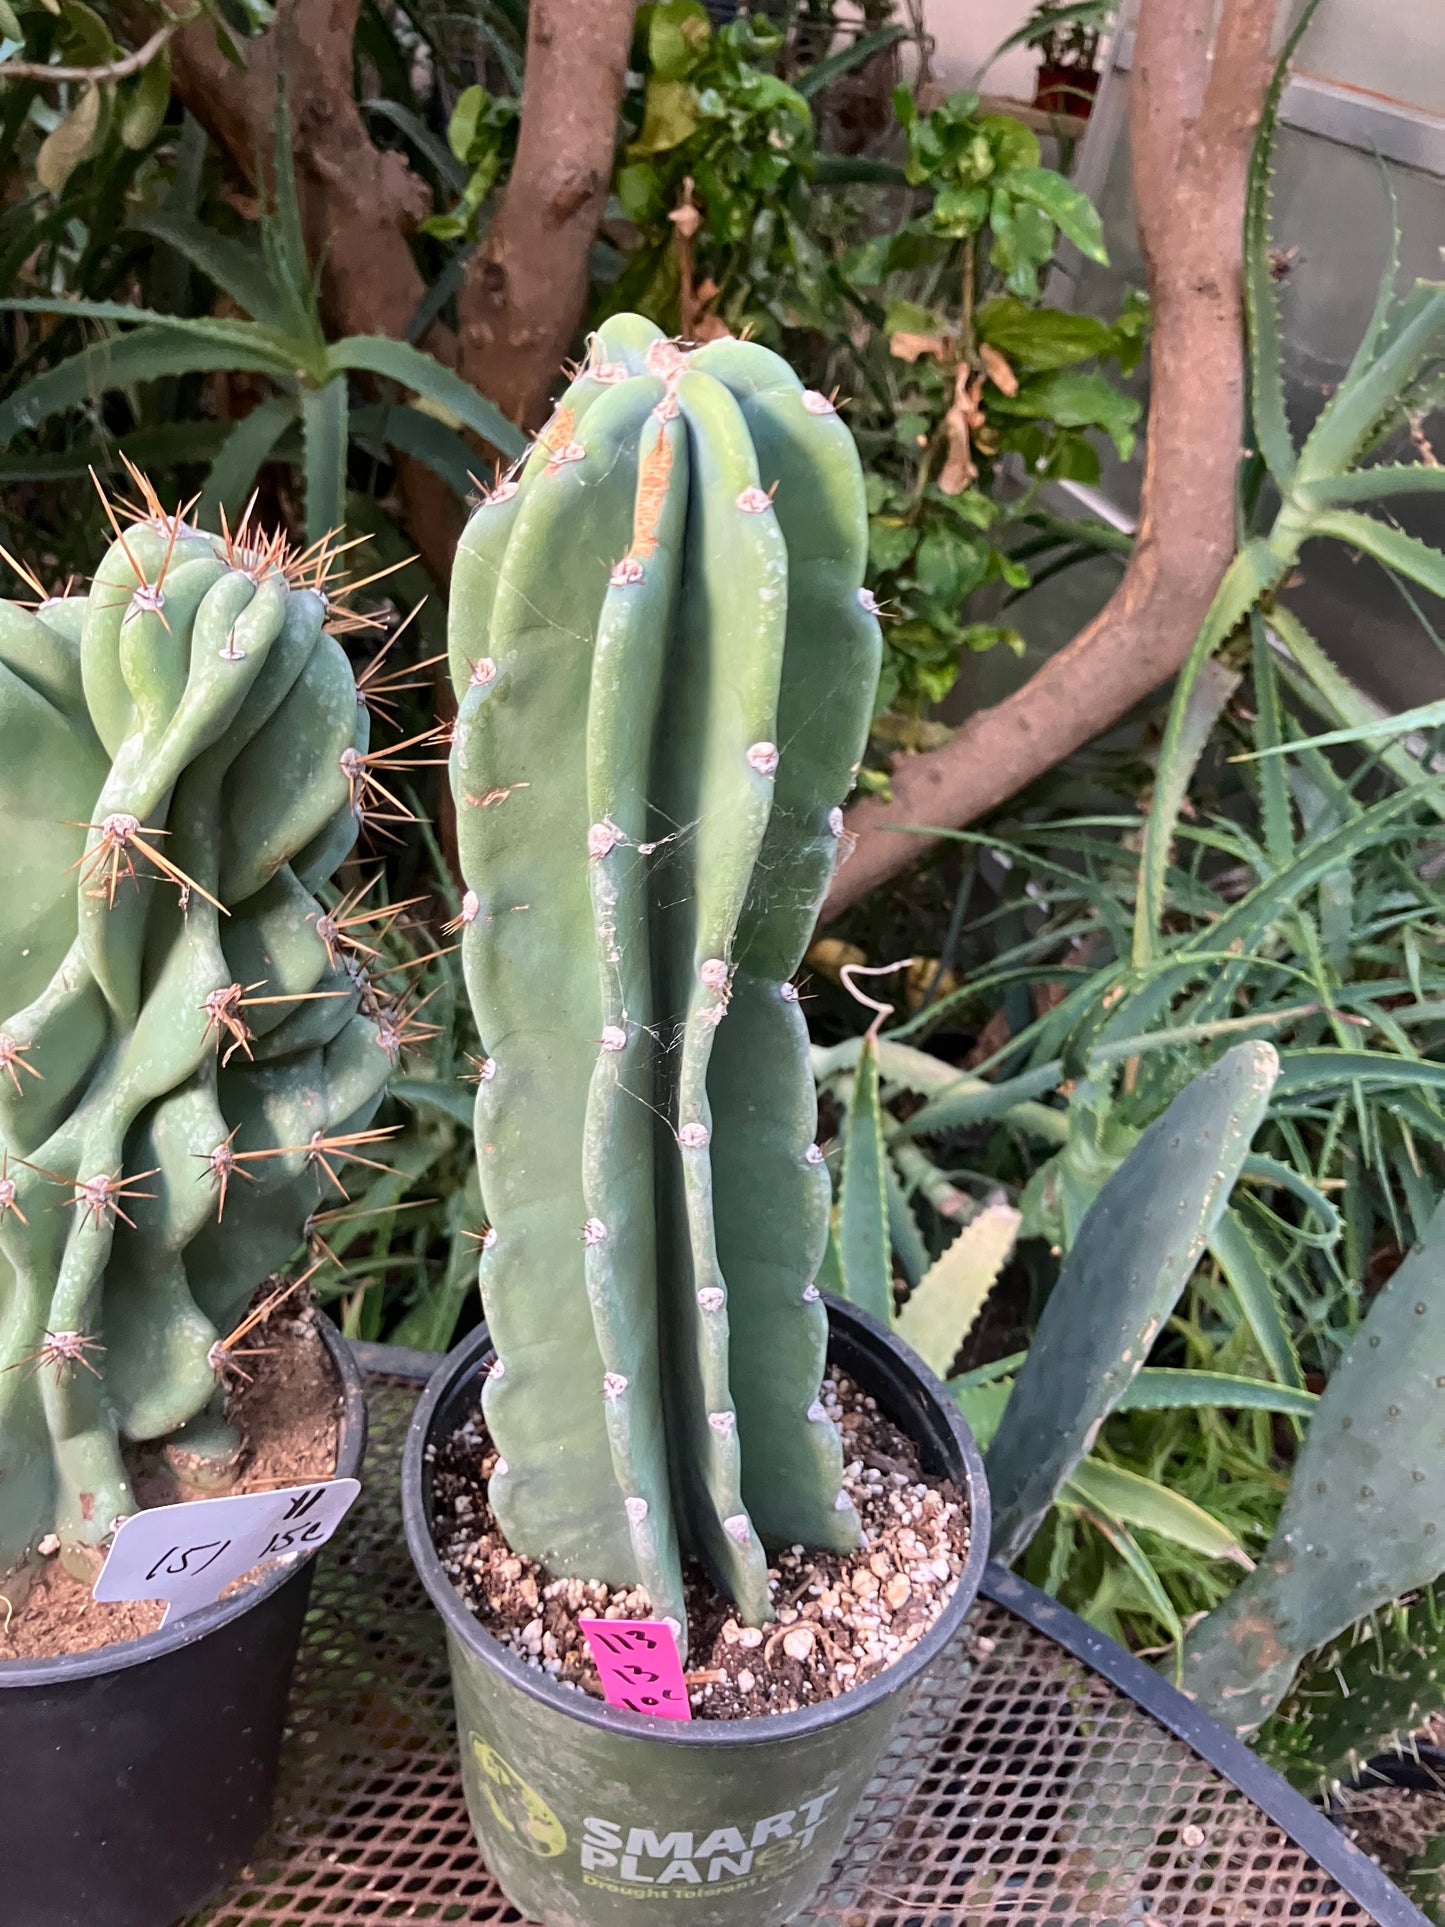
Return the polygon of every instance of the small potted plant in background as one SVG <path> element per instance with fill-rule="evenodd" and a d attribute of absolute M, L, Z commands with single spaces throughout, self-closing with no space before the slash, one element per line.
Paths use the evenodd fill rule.
<path fill-rule="evenodd" d="M 296 555 L 249 524 L 217 538 L 168 513 L 140 477 L 141 501 L 111 514 L 117 534 L 86 596 L 38 594 L 34 607 L 0 602 L 0 1544 L 0 1848 L 8 1917 L 34 1927 L 171 1927 L 245 1859 L 265 1823 L 310 1568 L 271 1562 L 257 1581 L 157 1629 L 161 1606 L 100 1606 L 89 1594 L 119 1524 L 146 1504 L 355 1475 L 365 1443 L 357 1376 L 332 1328 L 294 1298 L 258 1330 L 247 1307 L 292 1289 L 268 1280 L 302 1245 L 308 1217 L 364 1142 L 409 1019 L 361 967 L 359 914 L 319 897 L 379 794 L 367 712 L 337 632 L 357 625 L 338 600 L 334 543 Z"/>
<path fill-rule="evenodd" d="M 465 880 L 463 960 L 485 1054 L 475 1063 L 477 1144 L 488 1224 L 478 1232 L 485 1326 L 448 1359 L 417 1409 L 402 1488 L 411 1553 L 447 1625 L 469 1804 L 485 1854 L 518 1910 L 547 1924 L 633 1922 L 640 1901 L 685 1892 L 696 1927 L 787 1920 L 820 1881 L 914 1682 L 954 1635 L 977 1587 L 988 1535 L 986 1497 L 971 1440 L 937 1380 L 878 1323 L 818 1291 L 830 1206 L 803 1017 L 793 979 L 840 849 L 841 806 L 865 743 L 881 649 L 873 598 L 861 587 L 867 521 L 858 457 L 834 406 L 761 346 L 725 339 L 688 353 L 633 316 L 608 321 L 518 479 L 503 479 L 475 513 L 456 557 L 449 638 L 460 706 L 452 766 Z M 577 1619 L 643 1621 L 690 1669 L 667 1718 L 626 1704 L 603 1703 Z"/>
<path fill-rule="evenodd" d="M 1097 60 L 1100 38 L 1108 31 L 1116 10 L 1114 0 L 1041 0 L 1027 21 L 1021 37 L 1023 44 L 1038 48 L 1039 63 L 1033 105 L 1043 113 L 1072 115 L 1083 120 L 1090 115 L 1101 78 Z"/>

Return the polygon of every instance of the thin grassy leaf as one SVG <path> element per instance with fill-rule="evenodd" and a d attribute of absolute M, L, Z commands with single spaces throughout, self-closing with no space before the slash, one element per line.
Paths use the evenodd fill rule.
<path fill-rule="evenodd" d="M 837 1252 L 846 1297 L 886 1325 L 892 1316 L 892 1282 L 885 1171 L 886 1163 L 876 1050 L 871 1037 L 865 1039 L 859 1057 L 854 1089 L 844 1132 L 844 1156 L 837 1225 Z"/>
<path fill-rule="evenodd" d="M 445 409 L 451 416 L 511 460 L 523 455 L 528 442 L 519 429 L 468 383 L 433 357 L 407 343 L 371 336 L 346 337 L 331 347 L 328 358 L 333 372 L 350 371 L 369 373 L 393 381 Z"/>
<path fill-rule="evenodd" d="M 1216 1224 L 1209 1239 L 1209 1249 L 1234 1294 L 1269 1370 L 1280 1384 L 1302 1390 L 1304 1381 L 1290 1326 L 1263 1259 L 1237 1211 L 1228 1208 Z"/>
<path fill-rule="evenodd" d="M 1416 708 L 1302 740 L 1299 744 L 1287 744 L 1238 756 L 1235 761 L 1254 761 L 1291 752 L 1298 748 L 1323 748 L 1363 742 L 1373 743 L 1423 730 L 1432 730 L 1445 725 L 1445 698 Z"/>
<path fill-rule="evenodd" d="M 1186 955 L 1196 941 L 1214 953 L 1235 948 L 1246 958 L 1254 953 L 1267 931 L 1324 878 L 1366 849 L 1383 846 L 1413 832 L 1401 821 L 1419 806 L 1419 797 L 1406 790 L 1386 797 L 1336 829 L 1303 846 L 1293 865 L 1256 887 L 1228 913 L 1184 948 Z M 1435 788 L 1445 794 L 1445 778 L 1429 778 Z"/>
<path fill-rule="evenodd" d="M 298 419 L 297 399 L 288 393 L 268 397 L 232 426 L 207 475 L 198 510 L 203 521 L 214 522 L 223 507 L 234 525 L 249 498 L 259 470 L 270 457 L 282 436 Z"/>
<path fill-rule="evenodd" d="M 478 1252 L 474 1232 L 483 1219 L 480 1190 L 473 1170 L 464 1189 L 453 1196 L 448 1211 L 449 1252 L 442 1278 L 434 1283 L 388 1335 L 390 1343 L 427 1351 L 444 1351 L 450 1348 L 462 1312 L 477 1289 Z"/>
<path fill-rule="evenodd" d="M 1275 667 L 1264 620 L 1258 610 L 1251 612 L 1252 678 L 1257 717 L 1255 739 L 1266 747 L 1268 754 L 1284 747 L 1284 722 Z M 1293 815 L 1286 771 L 1273 762 L 1258 772 L 1260 809 L 1266 851 L 1277 868 L 1287 865 L 1294 853 Z"/>
<path fill-rule="evenodd" d="M 1167 739 L 1156 770 L 1153 805 L 1148 819 L 1151 824 L 1162 815 L 1173 825 L 1178 818 L 1196 769 L 1223 710 L 1243 680 L 1240 673 L 1205 655 L 1200 661 L 1180 709 L 1178 727 Z M 1136 968 L 1146 967 L 1153 959 L 1156 924 L 1136 920 L 1133 953 Z M 1146 871 L 1152 856 L 1167 858 L 1167 849 L 1151 851 L 1150 831 L 1147 826 L 1140 874 Z"/>
<path fill-rule="evenodd" d="M 1134 1471 L 1090 1457 L 1079 1464 L 1061 1491 L 1061 1501 L 1080 1503 L 1134 1529 L 1148 1531 L 1206 1557 L 1228 1560 L 1248 1571 L 1254 1567 L 1235 1534 L 1190 1499 Z"/>
<path fill-rule="evenodd" d="M 148 470 L 211 460 L 219 452 L 232 426 L 228 423 L 204 421 L 166 423 L 125 433 L 124 450 L 138 466 Z M 103 476 L 124 471 L 117 441 L 87 439 L 58 452 L 22 451 L 0 456 L 0 485 L 26 481 L 86 481 L 91 469 Z"/>
<path fill-rule="evenodd" d="M 346 377 L 340 375 L 321 388 L 305 387 L 301 392 L 307 542 L 315 543 L 344 525 L 348 439 L 348 397 Z"/>
<path fill-rule="evenodd" d="M 796 91 L 806 99 L 810 99 L 837 80 L 856 70 L 906 37 L 907 29 L 900 25 L 894 25 L 859 35 L 847 46 L 821 60 L 793 82 Z"/>
<path fill-rule="evenodd" d="M 953 1359 L 971 1330 L 1015 1246 L 1021 1221 L 1020 1213 L 1005 1203 L 987 1207 L 970 1224 L 966 1225 L 937 1260 L 897 1314 L 894 1329 L 940 1377 L 946 1376 Z"/>
<path fill-rule="evenodd" d="M 1377 713 L 1369 699 L 1338 669 L 1303 623 L 1285 605 L 1277 603 L 1270 616 L 1270 628 L 1308 679 L 1319 700 L 1343 727 L 1376 721 Z M 1402 783 L 1413 784 L 1429 778 L 1419 760 L 1403 745 L 1387 744 L 1380 753 L 1380 760 Z"/>
<path fill-rule="evenodd" d="M 364 112 L 387 121 L 410 141 L 453 195 L 459 195 L 466 184 L 467 172 L 455 158 L 447 144 L 435 134 L 415 112 L 399 102 L 384 98 L 371 98 L 360 102 Z"/>
<path fill-rule="evenodd" d="M 1139 1372 L 1115 1409 L 1119 1411 L 1154 1411 L 1202 1408 L 1251 1409 L 1309 1418 L 1318 1396 L 1304 1389 L 1223 1372 L 1179 1368 L 1145 1367 Z"/>
<path fill-rule="evenodd" d="M 1295 1226 L 1293 1232 L 1321 1245 L 1333 1244 L 1338 1238 L 1342 1228 L 1340 1215 L 1334 1204 L 1298 1170 L 1288 1164 L 1263 1154 L 1251 1153 L 1244 1162 L 1242 1178 L 1267 1187 L 1285 1189 L 1308 1209 L 1319 1221 L 1319 1230 L 1307 1233 Z"/>
<path fill-rule="evenodd" d="M 1066 1502 L 1060 1500 L 1060 1510 L 1087 1520 L 1108 1542 L 1139 1583 L 1150 1608 L 1166 1629 L 1172 1642 L 1179 1644 L 1183 1641 L 1184 1629 L 1176 1611 L 1155 1570 L 1124 1523 L 1099 1506 L 1087 1503 L 1080 1494 Z"/>

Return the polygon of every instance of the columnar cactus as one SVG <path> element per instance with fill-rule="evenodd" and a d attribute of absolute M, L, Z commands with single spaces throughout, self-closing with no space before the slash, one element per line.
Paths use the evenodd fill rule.
<path fill-rule="evenodd" d="M 830 1190 L 819 1150 L 806 1029 L 793 980 L 839 851 L 841 807 L 866 740 L 881 650 L 875 611 L 861 583 L 867 533 L 861 474 L 850 436 L 831 405 L 762 347 L 728 340 L 687 353 L 635 316 L 609 321 L 519 475 L 489 491 L 457 553 L 448 633 L 459 708 L 452 767 L 465 883 L 463 962 L 483 1044 L 475 1117 L 483 1193 L 491 1215 L 479 1264 L 484 1305 L 498 1354 L 483 1406 L 501 1456 L 490 1495 L 509 1543 L 561 1574 L 646 1586 L 656 1613 L 683 1623 L 681 1556 L 700 1553 L 752 1623 L 769 1613 L 765 1544 L 853 1545 L 859 1522 L 841 1487 L 841 1444 L 819 1401 L 827 1322 L 815 1282 L 825 1245 Z"/>
<path fill-rule="evenodd" d="M 236 1450 L 224 1417 L 225 1342 L 260 1282 L 294 1250 L 338 1163 L 366 1136 L 403 1026 L 347 952 L 344 914 L 326 913 L 314 893 L 353 844 L 374 783 L 367 720 L 345 652 L 326 628 L 328 551 L 297 559 L 246 530 L 219 540 L 165 514 L 150 493 L 104 558 L 88 596 L 0 604 L 0 1586 L 17 1598 L 33 1554 L 54 1535 L 70 1568 L 89 1574 L 118 1519 L 135 1509 L 121 1448 L 129 1441 L 171 1439 L 195 1478 L 223 1480 Z"/>

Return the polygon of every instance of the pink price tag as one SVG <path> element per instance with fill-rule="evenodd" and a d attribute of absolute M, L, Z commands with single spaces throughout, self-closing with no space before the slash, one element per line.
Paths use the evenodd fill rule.
<path fill-rule="evenodd" d="M 579 1619 L 578 1623 L 587 1640 L 601 1678 L 607 1703 L 661 1718 L 690 1720 L 691 1710 L 676 1638 L 670 1626 L 660 1621 L 635 1620 Z"/>

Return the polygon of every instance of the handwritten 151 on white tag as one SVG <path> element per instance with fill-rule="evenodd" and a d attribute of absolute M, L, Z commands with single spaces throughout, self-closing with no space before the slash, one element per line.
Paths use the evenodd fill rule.
<path fill-rule="evenodd" d="M 163 1599 L 168 1602 L 163 1626 L 216 1601 L 233 1583 L 258 1565 L 277 1559 L 292 1561 L 321 1547 L 336 1531 L 361 1489 L 358 1480 L 348 1478 L 266 1492 L 225 1496 L 149 1509 L 127 1518 L 119 1529 L 92 1593 L 101 1602 Z"/>

